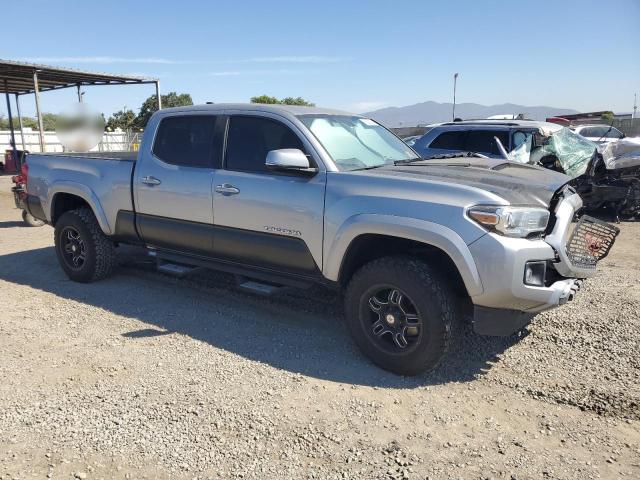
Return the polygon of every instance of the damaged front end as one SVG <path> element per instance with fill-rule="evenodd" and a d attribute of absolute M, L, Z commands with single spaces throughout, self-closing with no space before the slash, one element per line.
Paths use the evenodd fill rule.
<path fill-rule="evenodd" d="M 607 145 L 601 154 L 597 154 L 587 173 L 574 179 L 572 183 L 585 201 L 585 207 L 591 210 L 606 210 L 612 213 L 618 222 L 621 218 L 628 219 L 640 218 L 640 139 L 624 139 Z"/>
<path fill-rule="evenodd" d="M 633 139 L 609 143 L 602 153 L 598 152 L 597 145 L 565 127 L 554 129 L 541 129 L 525 138 L 509 155 L 512 160 L 536 164 L 564 173 L 572 178 L 571 184 L 581 196 L 585 211 L 606 210 L 615 216 L 617 222 L 621 218 L 630 219 L 640 216 L 640 141 Z"/>

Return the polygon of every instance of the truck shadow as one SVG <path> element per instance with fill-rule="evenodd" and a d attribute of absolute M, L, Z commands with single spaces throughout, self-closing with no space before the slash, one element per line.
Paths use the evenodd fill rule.
<path fill-rule="evenodd" d="M 183 334 L 217 348 L 288 371 L 331 381 L 380 387 L 405 388 L 474 380 L 490 369 L 500 354 L 519 340 L 516 336 L 501 338 L 476 336 L 466 326 L 459 340 L 440 367 L 432 372 L 409 378 L 398 376 L 377 368 L 357 351 L 342 320 L 342 303 L 337 293 L 320 288 L 265 298 L 239 291 L 230 275 L 206 271 L 195 274 L 193 278 L 178 279 L 155 272 L 153 263 L 135 249 L 127 249 L 120 254 L 120 266 L 112 278 L 93 284 L 80 284 L 69 281 L 58 266 L 53 246 L 0 256 L 0 279 L 51 293 L 59 297 L 95 306 L 118 315 L 136 319 L 143 323 L 138 330 L 121 332 L 122 337 L 132 342 L 152 336 L 162 349 L 162 342 L 173 333 Z M 11 295 L 10 289 L 2 294 Z"/>
<path fill-rule="evenodd" d="M 31 228 L 22 221 L 2 221 L 4 222 L 0 222 L 0 228 L 7 228 L 26 227 Z"/>

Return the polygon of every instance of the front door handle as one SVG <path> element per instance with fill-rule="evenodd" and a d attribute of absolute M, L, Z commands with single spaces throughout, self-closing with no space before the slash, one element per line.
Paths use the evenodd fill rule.
<path fill-rule="evenodd" d="M 141 179 L 142 183 L 149 185 L 157 185 L 161 184 L 161 181 L 158 179 L 152 176 L 146 176 Z"/>
<path fill-rule="evenodd" d="M 234 195 L 240 193 L 240 190 L 236 187 L 230 184 L 226 183 L 215 186 L 215 191 L 224 195 Z"/>

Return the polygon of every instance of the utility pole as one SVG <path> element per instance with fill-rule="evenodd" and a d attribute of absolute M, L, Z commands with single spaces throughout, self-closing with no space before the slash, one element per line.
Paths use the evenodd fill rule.
<path fill-rule="evenodd" d="M 459 74 L 455 72 L 454 76 L 453 91 L 453 102 L 452 117 L 452 121 L 456 120 L 455 119 L 456 96 L 456 89 L 457 79 Z"/>
<path fill-rule="evenodd" d="M 634 104 L 632 116 L 632 120 L 636 120 L 635 119 L 637 115 L 637 93 L 635 93 L 634 96 Z"/>

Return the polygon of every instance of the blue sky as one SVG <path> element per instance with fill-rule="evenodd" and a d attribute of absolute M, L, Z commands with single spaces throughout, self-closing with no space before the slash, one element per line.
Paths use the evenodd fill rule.
<path fill-rule="evenodd" d="M 457 101 L 490 104 L 507 102 L 591 110 L 631 111 L 634 91 L 640 93 L 640 0 L 581 1 L 372 1 L 174 1 L 32 1 L 3 4 L 3 39 L 0 58 L 36 62 L 82 69 L 160 77 L 162 91 L 190 92 L 196 103 L 237 101 L 246 102 L 253 95 L 301 96 L 319 105 L 361 112 L 386 106 L 403 106 L 429 100 L 451 102 L 452 73 L 459 72 Z M 136 109 L 153 90 L 153 86 L 87 87 L 85 97 L 88 104 L 108 114 L 125 106 Z M 59 112 L 75 102 L 75 89 L 42 95 L 43 111 Z M 25 115 L 34 113 L 33 99 L 24 97 L 22 104 Z"/>

